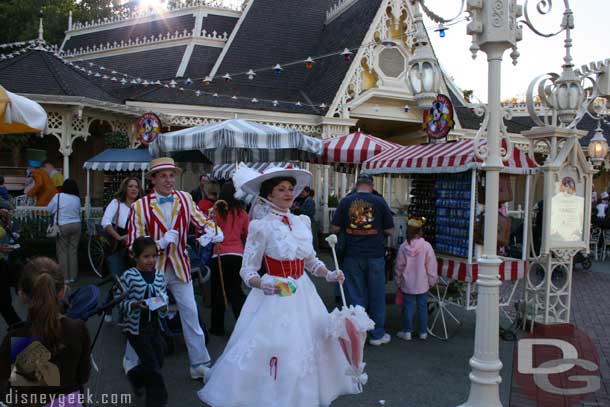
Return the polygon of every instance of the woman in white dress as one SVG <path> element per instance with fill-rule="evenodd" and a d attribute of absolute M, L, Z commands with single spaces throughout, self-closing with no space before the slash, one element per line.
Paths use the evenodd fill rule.
<path fill-rule="evenodd" d="M 214 407 L 268 406 L 289 407 L 310 407 L 327 406 L 340 395 L 358 393 L 358 387 L 346 373 L 349 366 L 336 339 L 330 338 L 327 334 L 329 315 L 305 269 L 315 276 L 324 278 L 329 282 L 344 281 L 344 275 L 340 270 L 330 271 L 317 257 L 312 245 L 312 235 L 310 221 L 306 215 L 296 216 L 288 212 L 294 199 L 313 177 L 308 171 L 274 167 L 242 184 L 241 190 L 263 197 L 272 207 L 262 219 L 251 221 L 240 274 L 245 283 L 253 288 L 248 296 L 231 337 L 223 353 L 206 378 L 206 384 L 198 393 L 200 399 Z M 280 292 L 278 282 L 293 283 L 292 295 L 285 295 L 287 290 Z M 261 278 L 257 272 L 264 263 L 267 273 Z M 239 169 L 233 179 L 239 188 Z"/>

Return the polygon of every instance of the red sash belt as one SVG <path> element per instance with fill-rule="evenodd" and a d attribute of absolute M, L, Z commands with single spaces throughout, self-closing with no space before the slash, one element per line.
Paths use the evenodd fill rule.
<path fill-rule="evenodd" d="M 268 256 L 264 256 L 264 260 L 268 275 L 279 277 L 291 277 L 295 279 L 299 278 L 303 275 L 304 269 L 304 259 L 286 260 L 278 260 Z"/>

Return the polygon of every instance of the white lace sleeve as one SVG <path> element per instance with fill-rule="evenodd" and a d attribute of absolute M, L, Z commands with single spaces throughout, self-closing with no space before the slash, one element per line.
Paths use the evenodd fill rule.
<path fill-rule="evenodd" d="M 304 263 L 305 269 L 309 270 L 314 276 L 321 276 L 317 273 L 321 268 L 326 266 L 317 256 L 315 251 L 312 245 L 312 249 L 304 259 L 305 265 Z M 311 222 L 310 218 L 306 215 L 300 215 L 301 220 L 305 223 L 311 234 Z"/>
<path fill-rule="evenodd" d="M 266 245 L 266 238 L 262 222 L 258 220 L 251 220 L 248 230 L 248 235 L 244 249 L 242 261 L 242 266 L 240 271 L 240 275 L 246 285 L 250 286 L 249 281 L 254 277 L 259 277 L 258 271 L 261 267 Z"/>

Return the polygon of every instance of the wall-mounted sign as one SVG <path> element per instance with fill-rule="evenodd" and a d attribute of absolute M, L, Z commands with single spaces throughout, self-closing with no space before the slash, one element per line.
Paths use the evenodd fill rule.
<path fill-rule="evenodd" d="M 555 192 L 551 201 L 551 215 L 549 239 L 550 239 L 550 247 L 554 247 L 558 245 L 563 245 L 570 242 L 582 242 L 584 239 L 585 187 L 582 182 L 578 182 L 579 178 L 575 169 L 565 166 L 559 174 L 558 180 L 555 184 Z"/>
<path fill-rule="evenodd" d="M 156 114 L 152 113 L 144 113 L 139 119 L 137 125 L 138 137 L 141 143 L 146 146 L 153 142 L 157 138 L 161 132 L 161 122 L 159 118 Z"/>
<path fill-rule="evenodd" d="M 431 108 L 424 110 L 423 119 L 423 128 L 431 139 L 440 139 L 446 137 L 454 125 L 453 114 L 453 108 L 451 100 L 447 96 L 439 94 L 433 102 Z"/>

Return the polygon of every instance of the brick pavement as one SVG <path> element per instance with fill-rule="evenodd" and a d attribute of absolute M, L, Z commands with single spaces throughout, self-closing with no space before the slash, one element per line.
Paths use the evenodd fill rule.
<path fill-rule="evenodd" d="M 590 337 L 597 351 L 599 359 L 599 373 L 601 377 L 601 388 L 596 392 L 587 396 L 571 406 L 587 407 L 598 406 L 610 407 L 610 310 L 608 298 L 610 285 L 610 263 L 596 262 L 592 272 L 586 272 L 576 268 L 573 274 L 572 297 L 570 322 Z M 515 369 L 513 369 L 513 377 L 510 396 L 510 407 L 536 407 L 538 404 L 530 398 L 515 380 Z M 570 406 L 565 399 L 559 398 L 554 402 L 554 407 Z"/>

